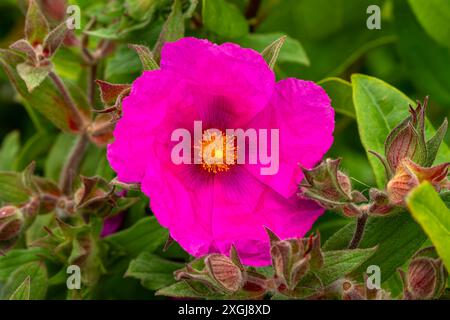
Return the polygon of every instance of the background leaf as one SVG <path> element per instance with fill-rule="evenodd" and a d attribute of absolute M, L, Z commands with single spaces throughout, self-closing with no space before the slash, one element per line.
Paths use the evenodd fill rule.
<path fill-rule="evenodd" d="M 205 24 L 206 28 L 224 37 L 233 38 L 238 38 L 248 33 L 248 25 L 246 20 L 237 7 L 232 3 L 230 3 L 225 0 L 203 0 L 202 5 L 202 11 L 203 23 Z"/>

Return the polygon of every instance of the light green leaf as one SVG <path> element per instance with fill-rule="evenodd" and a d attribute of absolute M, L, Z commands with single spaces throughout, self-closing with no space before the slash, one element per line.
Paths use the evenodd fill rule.
<path fill-rule="evenodd" d="M 23 282 L 28 278 L 30 279 L 30 294 L 29 298 L 32 300 L 41 300 L 45 298 L 47 293 L 48 281 L 47 270 L 46 266 L 43 262 L 39 261 L 34 261 L 23 265 L 18 268 L 9 276 L 7 281 L 2 290 L 2 296 L 6 298 L 10 297 Z"/>
<path fill-rule="evenodd" d="M 136 45 L 130 44 L 129 47 L 135 50 L 137 53 L 140 59 L 143 66 L 144 70 L 155 70 L 159 69 L 159 66 L 154 59 L 153 55 L 149 48 L 143 45 Z"/>
<path fill-rule="evenodd" d="M 167 260 L 155 255 L 143 251 L 136 259 L 131 261 L 125 276 L 140 279 L 143 286 L 151 290 L 156 290 L 170 285 L 176 282 L 174 277 L 173 272 L 184 267 L 184 264 L 179 263 Z"/>
<path fill-rule="evenodd" d="M 8 252 L 2 256 L 0 254 L 0 281 L 3 282 L 17 269 L 21 266 L 31 262 L 42 260 L 42 256 L 46 256 L 48 254 L 47 250 L 42 248 L 36 247 L 35 248 L 21 249 L 14 249 Z"/>
<path fill-rule="evenodd" d="M 25 62 L 17 65 L 17 71 L 19 75 L 25 83 L 27 87 L 29 92 L 31 92 L 43 82 L 51 70 L 53 66 L 49 65 L 38 67 L 32 66 Z"/>
<path fill-rule="evenodd" d="M 443 46 L 450 46 L 450 2 L 446 0 L 408 0 L 408 1 L 419 21 L 430 36 Z"/>
<path fill-rule="evenodd" d="M 13 131 L 7 135 L 4 139 L 0 148 L 0 170 L 3 170 L 7 171 L 12 169 L 12 165 L 19 151 L 20 147 L 20 135 L 18 131 Z"/>
<path fill-rule="evenodd" d="M 110 244 L 119 251 L 131 256 L 137 256 L 142 252 L 154 252 L 156 249 L 164 244 L 168 237 L 168 232 L 158 224 L 155 217 L 144 217 L 128 229 L 116 233 L 104 239 L 104 241 Z"/>
<path fill-rule="evenodd" d="M 206 28 L 224 37 L 234 38 L 241 37 L 248 33 L 248 23 L 243 15 L 235 5 L 224 0 L 203 0 L 202 13 L 203 21 Z"/>
<path fill-rule="evenodd" d="M 326 286 L 343 277 L 348 274 L 349 274 L 360 266 L 366 261 L 376 252 L 377 248 L 375 246 L 374 248 L 362 249 L 347 250 L 325 251 L 324 254 L 324 264 L 322 268 L 317 271 L 315 271 L 316 275 L 320 278 L 324 286 Z"/>
<path fill-rule="evenodd" d="M 0 172 L 0 202 L 2 201 L 6 203 L 13 204 L 21 204 L 28 200 L 29 196 L 26 189 L 23 185 L 20 175 L 14 172 Z"/>
<path fill-rule="evenodd" d="M 364 234 L 359 246 L 359 248 L 371 248 L 378 245 L 377 251 L 365 262 L 352 273 L 357 277 L 362 275 L 366 270 L 369 265 L 377 265 L 381 268 L 382 281 L 386 281 L 395 273 L 397 268 L 402 266 L 422 245 L 426 240 L 426 236 L 417 224 L 406 211 L 392 216 L 379 218 L 375 217 L 368 219 Z M 355 228 L 356 222 L 352 222 L 344 227 L 326 241 L 323 247 L 325 251 L 346 248 L 351 241 Z"/>
<path fill-rule="evenodd" d="M 124 6 L 127 10 L 128 14 L 134 19 L 140 21 L 150 19 L 153 15 L 155 11 L 163 1 L 159 0 L 125 0 Z"/>
<path fill-rule="evenodd" d="M 353 101 L 355 108 L 361 141 L 367 153 L 374 172 L 378 187 L 384 188 L 386 182 L 385 171 L 380 161 L 376 158 L 368 153 L 369 149 L 384 155 L 384 143 L 390 131 L 409 115 L 409 109 L 408 105 L 414 105 L 416 104 L 400 91 L 379 79 L 364 75 L 356 74 L 352 76 L 353 94 Z M 450 151 L 446 145 L 442 144 L 436 160 L 438 163 L 446 161 L 450 156 Z M 429 138 L 435 131 L 429 123 L 426 124 L 426 134 Z"/>
<path fill-rule="evenodd" d="M 9 298 L 9 300 L 29 300 L 30 298 L 30 288 L 31 284 L 30 281 L 30 277 L 28 276 L 19 286 L 12 294 Z"/>
<path fill-rule="evenodd" d="M 25 33 L 28 41 L 33 45 L 40 44 L 38 43 L 43 43 L 45 37 L 49 31 L 49 25 L 35 0 L 30 0 L 29 5 L 27 12 L 25 24 Z"/>
<path fill-rule="evenodd" d="M 351 83 L 339 78 L 331 77 L 318 82 L 318 83 L 327 93 L 330 97 L 332 106 L 336 111 L 352 118 L 356 118 L 355 111 L 352 98 L 353 90 Z"/>
<path fill-rule="evenodd" d="M 450 210 L 444 203 L 438 194 L 430 183 L 424 182 L 410 193 L 407 198 L 406 201 L 408 208 L 413 216 L 422 227 L 425 232 L 429 237 L 435 247 L 437 252 L 442 259 L 447 269 L 450 270 Z"/>

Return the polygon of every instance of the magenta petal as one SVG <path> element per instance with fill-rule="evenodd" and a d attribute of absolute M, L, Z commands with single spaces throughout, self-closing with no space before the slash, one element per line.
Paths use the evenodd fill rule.
<path fill-rule="evenodd" d="M 303 178 L 299 164 L 304 167 L 311 168 L 321 159 L 331 146 L 333 141 L 334 119 L 334 110 L 331 106 L 330 98 L 322 88 L 313 82 L 294 79 L 286 79 L 277 83 L 274 95 L 269 105 L 249 123 L 248 128 L 279 129 L 280 138 L 279 155 L 280 162 L 278 174 L 272 175 L 261 175 L 261 165 L 246 165 L 247 169 L 259 179 L 288 199 L 298 191 L 298 184 Z"/>
<path fill-rule="evenodd" d="M 275 77 L 260 54 L 251 49 L 245 49 L 231 43 L 226 43 L 221 45 L 213 44 L 208 41 L 194 38 L 185 38 L 178 41 L 166 44 L 162 49 L 161 68 L 178 74 L 184 79 L 208 94 L 227 97 L 235 107 L 233 111 L 238 114 L 234 123 L 237 127 L 249 120 L 266 106 L 272 95 L 275 83 Z"/>

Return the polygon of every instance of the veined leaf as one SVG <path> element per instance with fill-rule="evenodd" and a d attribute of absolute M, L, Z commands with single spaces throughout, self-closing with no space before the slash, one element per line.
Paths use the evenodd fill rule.
<path fill-rule="evenodd" d="M 30 285 L 31 287 L 30 277 L 28 276 L 19 286 L 12 294 L 9 298 L 9 300 L 29 300 L 30 298 Z"/>
<path fill-rule="evenodd" d="M 184 265 L 180 263 L 170 261 L 149 253 L 144 252 L 135 259 L 131 261 L 125 276 L 136 278 L 140 280 L 143 286 L 151 290 L 156 290 L 170 285 L 176 282 L 173 272 L 184 267 Z"/>
<path fill-rule="evenodd" d="M 6 283 L 2 289 L 2 296 L 5 298 L 9 298 L 28 277 L 30 280 L 30 293 L 29 298 L 33 300 L 40 300 L 45 298 L 47 292 L 48 282 L 48 278 L 46 265 L 40 261 L 36 261 L 34 262 L 30 262 L 21 266 L 14 271 L 8 278 Z"/>
<path fill-rule="evenodd" d="M 360 276 L 364 273 L 369 265 L 377 265 L 381 268 L 382 281 L 388 280 L 396 271 L 397 268 L 402 266 L 422 245 L 426 240 L 426 236 L 422 231 L 420 227 L 411 217 L 406 211 L 392 216 L 379 218 L 375 217 L 368 219 L 364 234 L 358 248 L 371 248 L 378 245 L 377 251 L 365 262 L 353 272 L 353 275 Z M 340 230 L 326 241 L 323 247 L 325 251 L 346 248 L 350 242 L 354 233 L 356 222 L 351 222 Z"/>
<path fill-rule="evenodd" d="M 104 241 L 112 245 L 120 252 L 121 251 L 126 254 L 132 256 L 137 256 L 142 252 L 152 252 L 165 243 L 168 236 L 167 230 L 161 227 L 157 222 L 155 217 L 144 217 L 128 229 L 119 232 L 105 238 Z"/>

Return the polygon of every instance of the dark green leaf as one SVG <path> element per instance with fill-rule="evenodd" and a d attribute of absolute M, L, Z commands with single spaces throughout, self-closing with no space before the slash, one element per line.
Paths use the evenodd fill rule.
<path fill-rule="evenodd" d="M 362 249 L 347 250 L 325 251 L 324 254 L 324 264 L 322 268 L 317 271 L 315 271 L 316 275 L 320 278 L 324 286 L 326 286 L 343 277 L 349 274 L 360 266 L 365 262 L 376 252 L 377 248 L 375 246 L 374 248 Z"/>
<path fill-rule="evenodd" d="M 114 234 L 103 239 L 119 251 L 131 256 L 137 256 L 142 252 L 147 252 L 151 253 L 164 244 L 168 236 L 167 230 L 160 226 L 154 217 L 145 217 L 129 228 Z"/>
<path fill-rule="evenodd" d="M 155 255 L 144 252 L 131 262 L 125 276 L 136 278 L 140 280 L 143 286 L 151 290 L 157 290 L 175 283 L 173 272 L 184 267 L 183 264 L 167 260 Z"/>
<path fill-rule="evenodd" d="M 46 256 L 48 253 L 45 249 L 36 247 L 37 248 L 19 249 L 15 249 L 7 252 L 4 256 L 0 255 L 0 281 L 3 282 L 17 269 L 21 266 L 31 262 L 42 260 L 42 256 Z"/>
<path fill-rule="evenodd" d="M 358 248 L 371 248 L 378 245 L 377 251 L 360 267 L 352 273 L 356 276 L 361 276 L 366 270 L 369 265 L 377 265 L 381 268 L 382 281 L 388 280 L 398 267 L 401 267 L 422 245 L 426 241 L 426 236 L 406 211 L 393 216 L 380 218 L 369 218 L 365 230 L 363 237 Z M 356 223 L 352 222 L 340 230 L 326 241 L 323 247 L 324 250 L 336 250 L 346 248 L 352 239 Z"/>

